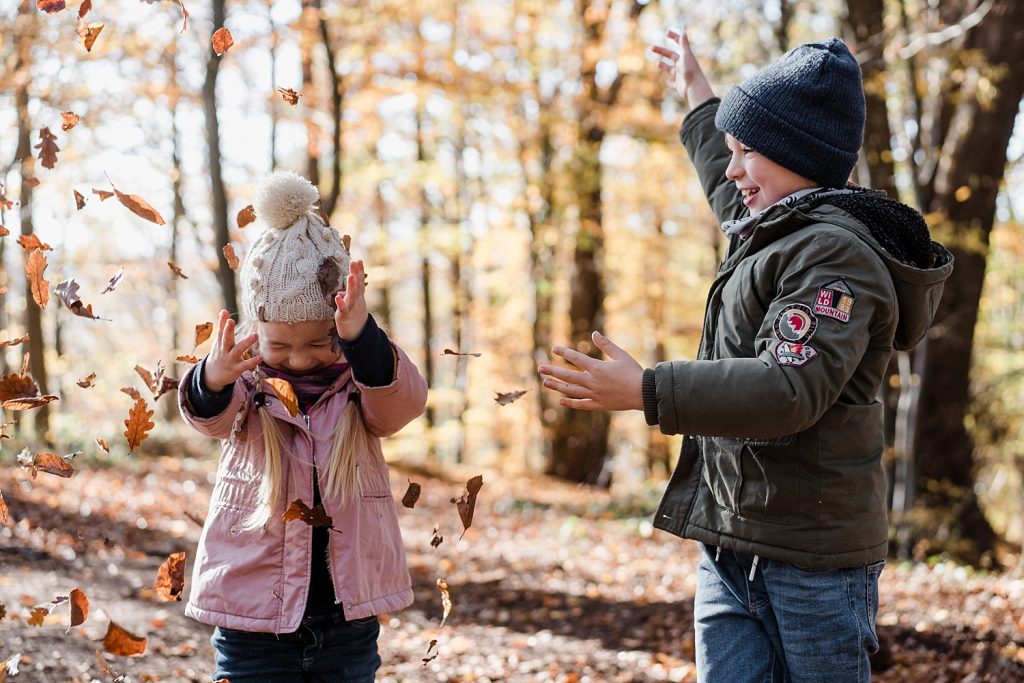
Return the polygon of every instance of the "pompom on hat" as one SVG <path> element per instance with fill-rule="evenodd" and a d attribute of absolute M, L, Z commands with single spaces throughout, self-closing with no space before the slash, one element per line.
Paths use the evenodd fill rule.
<path fill-rule="evenodd" d="M 289 171 L 277 171 L 266 178 L 257 186 L 253 203 L 256 215 L 265 226 L 248 252 L 240 269 L 242 295 L 241 310 L 250 320 L 289 323 L 333 318 L 335 312 L 334 295 L 343 288 L 349 271 L 350 256 L 338 232 L 324 223 L 316 209 L 320 197 L 317 189 L 303 177 Z"/>
<path fill-rule="evenodd" d="M 795 48 L 739 85 L 731 88 L 722 100 L 715 118 L 716 127 L 772 161 L 826 187 L 845 187 L 856 162 L 863 139 L 866 112 L 862 72 L 857 62 L 843 41 L 834 37 L 822 42 L 805 44 Z"/>

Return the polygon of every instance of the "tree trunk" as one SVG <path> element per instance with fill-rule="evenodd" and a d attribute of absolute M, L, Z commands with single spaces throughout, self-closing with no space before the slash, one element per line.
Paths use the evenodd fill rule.
<path fill-rule="evenodd" d="M 169 110 L 171 118 L 172 150 L 172 176 L 173 214 L 170 223 L 170 243 L 169 258 L 176 263 L 179 237 L 179 224 L 186 219 L 186 211 L 183 198 L 182 186 L 181 141 L 180 130 L 177 123 L 177 117 L 180 94 L 177 76 L 177 42 L 170 42 L 167 53 Z M 168 276 L 166 306 L 168 312 L 170 333 L 169 348 L 173 351 L 179 349 L 182 314 L 178 297 L 178 278 L 173 272 L 165 271 Z M 164 417 L 170 422 L 178 420 L 178 406 L 173 392 L 169 392 L 172 398 L 164 400 Z M 173 357 L 168 360 L 169 374 L 177 376 L 174 371 L 175 362 Z"/>
<path fill-rule="evenodd" d="M 332 120 L 332 161 L 330 167 L 330 189 L 322 196 L 321 207 L 329 217 L 333 212 L 341 195 L 342 185 L 343 152 L 342 139 L 342 127 L 345 83 L 337 67 L 329 27 L 322 6 L 322 0 L 314 0 L 314 7 L 316 11 L 320 38 L 326 53 L 326 61 L 331 92 L 330 112 Z"/>
<path fill-rule="evenodd" d="M 234 316 L 238 310 L 236 281 L 234 273 L 228 265 L 223 249 L 230 241 L 226 190 L 223 179 L 217 106 L 216 86 L 219 70 L 220 58 L 211 47 L 208 58 L 202 93 L 207 128 L 208 144 L 208 162 L 211 181 L 212 208 L 215 236 L 215 248 L 218 265 L 216 276 L 221 289 L 225 308 Z M 215 30 L 223 26 L 225 19 L 225 0 L 212 0 L 213 26 Z"/>
<path fill-rule="evenodd" d="M 423 179 L 418 176 L 417 181 L 420 187 L 419 194 L 419 227 L 421 256 L 421 288 L 423 303 L 423 340 L 422 344 L 424 359 L 423 369 L 428 388 L 434 385 L 434 354 L 432 347 L 434 331 L 431 288 L 432 284 L 432 268 L 430 258 L 432 250 L 430 246 L 430 206 Z M 423 129 L 423 120 L 426 114 L 421 100 L 417 105 L 416 126 L 417 167 L 422 173 L 426 160 L 426 154 Z M 426 457 L 431 461 L 437 456 L 433 441 L 433 430 L 436 420 L 434 406 L 428 401 L 424 414 L 427 427 L 427 438 Z"/>

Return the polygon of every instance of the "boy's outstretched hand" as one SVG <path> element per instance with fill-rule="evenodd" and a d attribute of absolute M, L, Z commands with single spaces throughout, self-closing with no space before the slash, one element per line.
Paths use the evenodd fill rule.
<path fill-rule="evenodd" d="M 235 323 L 226 310 L 221 310 L 218 319 L 217 336 L 203 366 L 203 375 L 201 379 L 206 388 L 213 392 L 219 392 L 235 382 L 244 371 L 256 369 L 263 357 L 258 355 L 246 359 L 245 353 L 258 340 L 255 333 L 236 341 L 235 336 Z"/>
<path fill-rule="evenodd" d="M 553 354 L 563 358 L 580 370 L 544 364 L 538 367 L 539 374 L 544 375 L 543 386 L 565 395 L 558 400 L 560 405 L 576 409 L 594 411 L 643 410 L 642 385 L 643 368 L 627 352 L 614 344 L 600 333 L 595 331 L 592 336 L 595 345 L 608 356 L 610 360 L 599 360 L 565 347 L 555 346 L 552 350 Z"/>
<path fill-rule="evenodd" d="M 336 309 L 335 320 L 338 333 L 342 340 L 349 341 L 355 340 L 362 331 L 368 318 L 368 313 L 365 298 L 365 268 L 362 260 L 354 260 L 350 262 L 345 290 L 336 293 L 335 298 Z"/>
<path fill-rule="evenodd" d="M 658 65 L 661 70 L 671 75 L 673 87 L 680 98 L 689 105 L 691 109 L 714 97 L 714 93 L 696 57 L 692 51 L 687 34 L 670 29 L 665 33 L 673 43 L 672 47 L 652 46 L 652 51 L 662 58 Z"/>

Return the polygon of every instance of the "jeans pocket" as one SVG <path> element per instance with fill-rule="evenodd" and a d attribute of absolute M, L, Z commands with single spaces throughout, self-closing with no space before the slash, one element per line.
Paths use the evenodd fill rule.
<path fill-rule="evenodd" d="M 877 639 L 876 623 L 879 604 L 879 597 L 878 582 L 885 565 L 885 559 L 869 564 L 865 568 L 865 601 L 868 621 L 872 635 Z"/>

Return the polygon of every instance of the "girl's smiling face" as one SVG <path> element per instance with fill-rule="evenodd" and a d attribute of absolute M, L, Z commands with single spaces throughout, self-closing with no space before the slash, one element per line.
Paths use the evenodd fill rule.
<path fill-rule="evenodd" d="M 734 181 L 743 196 L 743 202 L 752 215 L 759 213 L 789 195 L 803 189 L 818 187 L 819 184 L 781 166 L 749 148 L 726 132 L 725 137 L 727 145 L 732 154 L 726 173 L 728 179 Z"/>
<path fill-rule="evenodd" d="M 265 363 L 271 367 L 295 375 L 309 374 L 325 368 L 339 360 L 340 355 L 334 319 L 322 321 L 306 321 L 294 323 L 274 322 L 258 322 L 257 327 L 259 351 Z"/>

